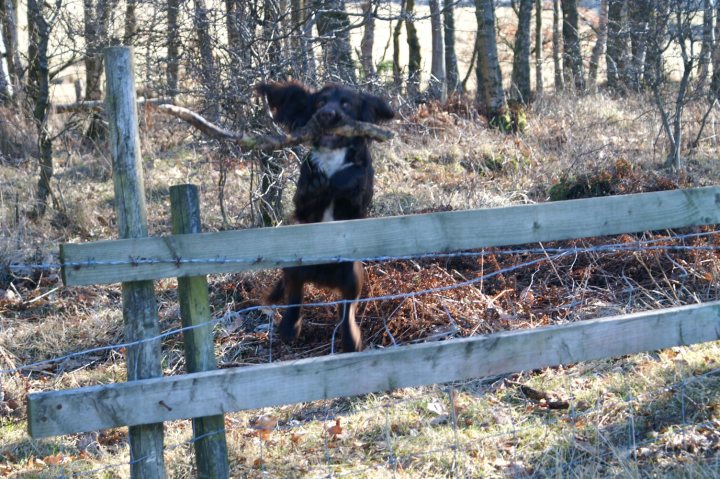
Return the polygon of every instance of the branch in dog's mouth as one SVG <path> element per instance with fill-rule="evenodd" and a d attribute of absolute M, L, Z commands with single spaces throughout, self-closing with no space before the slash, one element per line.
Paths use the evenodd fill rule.
<path fill-rule="evenodd" d="M 336 137 L 363 137 L 380 142 L 389 140 L 395 136 L 393 132 L 370 123 L 355 121 L 348 118 L 343 118 L 342 125 L 329 129 L 322 128 L 314 117 L 306 126 L 304 126 L 284 135 L 250 135 L 244 132 L 233 132 L 220 127 L 210 122 L 200 115 L 186 108 L 168 104 L 157 106 L 158 110 L 181 119 L 211 138 L 233 142 L 246 149 L 275 150 L 298 145 L 303 143 L 324 142 L 334 142 Z"/>

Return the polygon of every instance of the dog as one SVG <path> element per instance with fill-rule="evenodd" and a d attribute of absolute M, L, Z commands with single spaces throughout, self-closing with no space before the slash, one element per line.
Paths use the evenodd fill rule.
<path fill-rule="evenodd" d="M 303 160 L 294 198 L 295 218 L 299 223 L 310 223 L 365 218 L 372 199 L 374 174 L 368 139 L 363 137 L 348 137 L 324 133 L 313 140 L 311 151 Z M 374 95 L 358 92 L 348 87 L 331 84 L 317 91 L 297 82 L 259 84 L 257 91 L 265 97 L 272 112 L 274 121 L 292 131 L 308 124 L 313 119 L 322 131 L 329 131 L 351 120 L 376 123 L 392 119 L 395 113 L 386 101 Z M 290 305 L 283 313 L 279 328 L 280 338 L 288 343 L 299 337 L 301 329 L 301 309 L 305 284 L 309 283 L 338 290 L 344 302 L 339 308 L 343 352 L 361 351 L 363 347 L 361 332 L 355 320 L 355 313 L 364 282 L 365 272 L 361 262 L 341 262 L 330 264 L 292 267 L 284 268 L 282 276 L 265 300 L 271 304 L 284 303 Z"/>

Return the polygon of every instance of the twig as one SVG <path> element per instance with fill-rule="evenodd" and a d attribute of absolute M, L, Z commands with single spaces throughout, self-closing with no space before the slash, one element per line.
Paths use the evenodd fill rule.
<path fill-rule="evenodd" d="M 253 136 L 243 132 L 232 132 L 210 122 L 198 114 L 186 108 L 168 104 L 156 106 L 162 112 L 184 120 L 211 138 L 222 140 L 229 140 L 247 149 L 274 150 L 293 146 L 311 141 L 322 134 L 329 133 L 340 136 L 359 136 L 378 141 L 387 141 L 393 137 L 394 133 L 369 123 L 346 119 L 342 126 L 327 131 L 323 130 L 313 118 L 307 125 L 284 135 L 263 135 Z"/>

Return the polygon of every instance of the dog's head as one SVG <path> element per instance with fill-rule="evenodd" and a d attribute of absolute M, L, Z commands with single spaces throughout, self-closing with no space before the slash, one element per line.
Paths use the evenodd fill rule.
<path fill-rule="evenodd" d="M 304 126 L 314 115 L 321 128 L 329 130 L 343 125 L 348 119 L 373 123 L 389 120 L 394 117 L 394 112 L 387 102 L 381 98 L 370 94 L 358 92 L 350 88 L 334 84 L 328 85 L 318 91 L 314 91 L 304 85 L 294 82 L 283 83 L 261 84 L 257 87 L 257 91 L 265 96 L 272 111 L 274 121 L 287 127 L 291 130 Z M 323 136 L 317 140 L 317 146 L 337 147 L 348 140 L 328 134 Z"/>

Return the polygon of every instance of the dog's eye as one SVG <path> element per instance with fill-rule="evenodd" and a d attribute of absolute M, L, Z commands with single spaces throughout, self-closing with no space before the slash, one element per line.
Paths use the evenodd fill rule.
<path fill-rule="evenodd" d="M 343 109 L 349 110 L 351 106 L 351 103 L 347 100 L 345 100 L 341 102 L 341 105 Z"/>
<path fill-rule="evenodd" d="M 324 106 L 326 102 L 324 99 L 319 99 L 318 101 L 317 99 L 316 106 L 318 108 L 320 108 Z"/>

